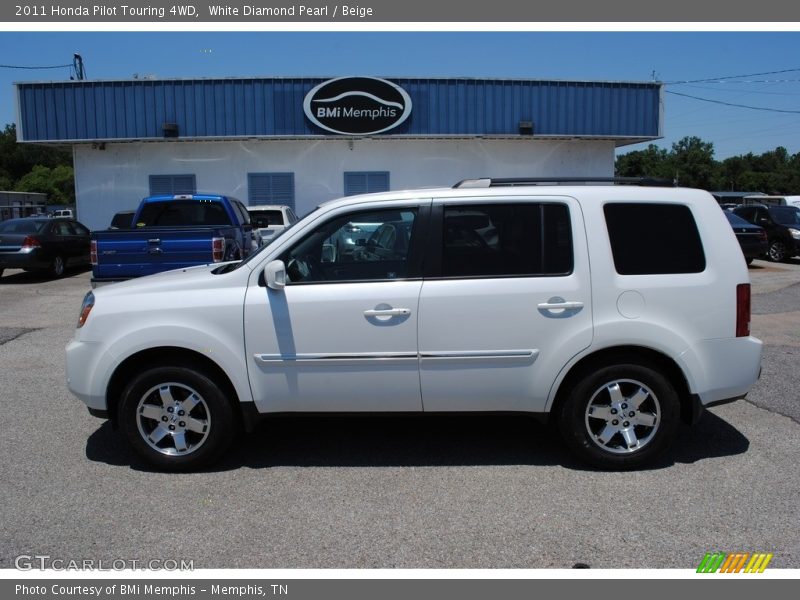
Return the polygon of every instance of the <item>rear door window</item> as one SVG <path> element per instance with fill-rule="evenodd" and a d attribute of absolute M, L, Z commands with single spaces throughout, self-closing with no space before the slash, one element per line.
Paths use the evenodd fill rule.
<path fill-rule="evenodd" d="M 573 271 L 573 254 L 569 211 L 567 205 L 555 203 L 512 203 L 506 204 L 468 205 L 445 205 L 443 219 L 441 276 L 446 277 L 489 277 L 566 275 Z"/>

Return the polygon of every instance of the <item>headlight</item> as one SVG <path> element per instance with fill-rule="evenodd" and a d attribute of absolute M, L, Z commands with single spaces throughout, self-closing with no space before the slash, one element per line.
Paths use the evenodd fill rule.
<path fill-rule="evenodd" d="M 82 303 L 78 323 L 77 328 L 81 328 L 85 323 L 88 318 L 91 311 L 95 303 L 95 298 L 93 292 L 89 291 L 85 296 Z"/>
<path fill-rule="evenodd" d="M 793 238 L 796 239 L 800 240 L 800 230 L 792 228 L 789 228 L 789 231 Z"/>

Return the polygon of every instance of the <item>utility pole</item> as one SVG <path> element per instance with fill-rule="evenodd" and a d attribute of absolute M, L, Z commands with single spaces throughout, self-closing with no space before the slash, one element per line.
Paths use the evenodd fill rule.
<path fill-rule="evenodd" d="M 76 52 L 73 57 L 73 66 L 75 74 L 77 80 L 85 80 L 85 72 L 81 55 Z"/>

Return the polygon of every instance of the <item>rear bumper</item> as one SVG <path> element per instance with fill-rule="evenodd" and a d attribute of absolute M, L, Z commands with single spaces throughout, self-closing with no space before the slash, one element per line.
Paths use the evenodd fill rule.
<path fill-rule="evenodd" d="M 724 403 L 744 397 L 758 380 L 761 370 L 762 342 L 757 338 L 751 336 L 747 337 L 706 340 L 697 344 L 694 357 L 693 380 L 690 384 L 691 390 L 698 398 L 701 405 L 706 407 Z"/>
<path fill-rule="evenodd" d="M 740 243 L 743 255 L 747 258 L 758 258 L 767 254 L 769 248 L 767 242 L 752 243 Z"/>
<path fill-rule="evenodd" d="M 0 268 L 35 269 L 47 269 L 50 265 L 50 261 L 37 251 L 31 252 L 8 252 L 0 253 Z"/>

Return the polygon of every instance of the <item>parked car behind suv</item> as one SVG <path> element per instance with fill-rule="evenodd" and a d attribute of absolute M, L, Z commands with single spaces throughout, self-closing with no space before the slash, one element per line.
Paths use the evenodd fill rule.
<path fill-rule="evenodd" d="M 241 426 L 250 431 L 257 420 L 277 413 L 454 412 L 518 412 L 538 415 L 556 422 L 567 447 L 586 463 L 602 468 L 630 469 L 651 463 L 672 442 L 680 422 L 694 423 L 705 408 L 744 397 L 759 376 L 762 343 L 749 335 L 750 287 L 746 264 L 729 258 L 740 251 L 730 225 L 708 192 L 670 187 L 595 185 L 537 185 L 538 181 L 472 180 L 447 188 L 353 196 L 324 204 L 259 252 L 240 262 L 183 269 L 98 289 L 84 299 L 75 336 L 66 349 L 68 385 L 94 415 L 114 420 L 138 454 L 161 469 L 196 469 L 221 455 Z M 355 222 L 375 225 L 371 235 L 344 254 L 331 251 L 331 241 L 344 237 Z"/>
<path fill-rule="evenodd" d="M 257 230 L 260 237 L 260 245 L 264 245 L 270 242 L 281 232 L 286 228 L 296 222 L 298 218 L 291 207 L 284 205 L 256 205 L 247 207 L 250 216 L 252 225 Z"/>
<path fill-rule="evenodd" d="M 7 267 L 48 273 L 53 277 L 61 277 L 69 267 L 79 265 L 88 265 L 90 260 L 90 232 L 85 226 L 74 220 L 63 218 L 30 217 L 6 220 L 0 223 L 0 276 Z"/>
<path fill-rule="evenodd" d="M 754 259 L 759 258 L 766 255 L 769 249 L 767 233 L 762 227 L 755 225 L 728 211 L 723 211 L 735 234 L 747 264 L 751 264 Z"/>
<path fill-rule="evenodd" d="M 765 229 L 768 237 L 768 258 L 775 262 L 785 261 L 800 254 L 800 208 L 792 206 L 775 206 L 752 205 L 748 206 L 741 206 L 733 210 L 734 214 L 748 221 Z"/>

